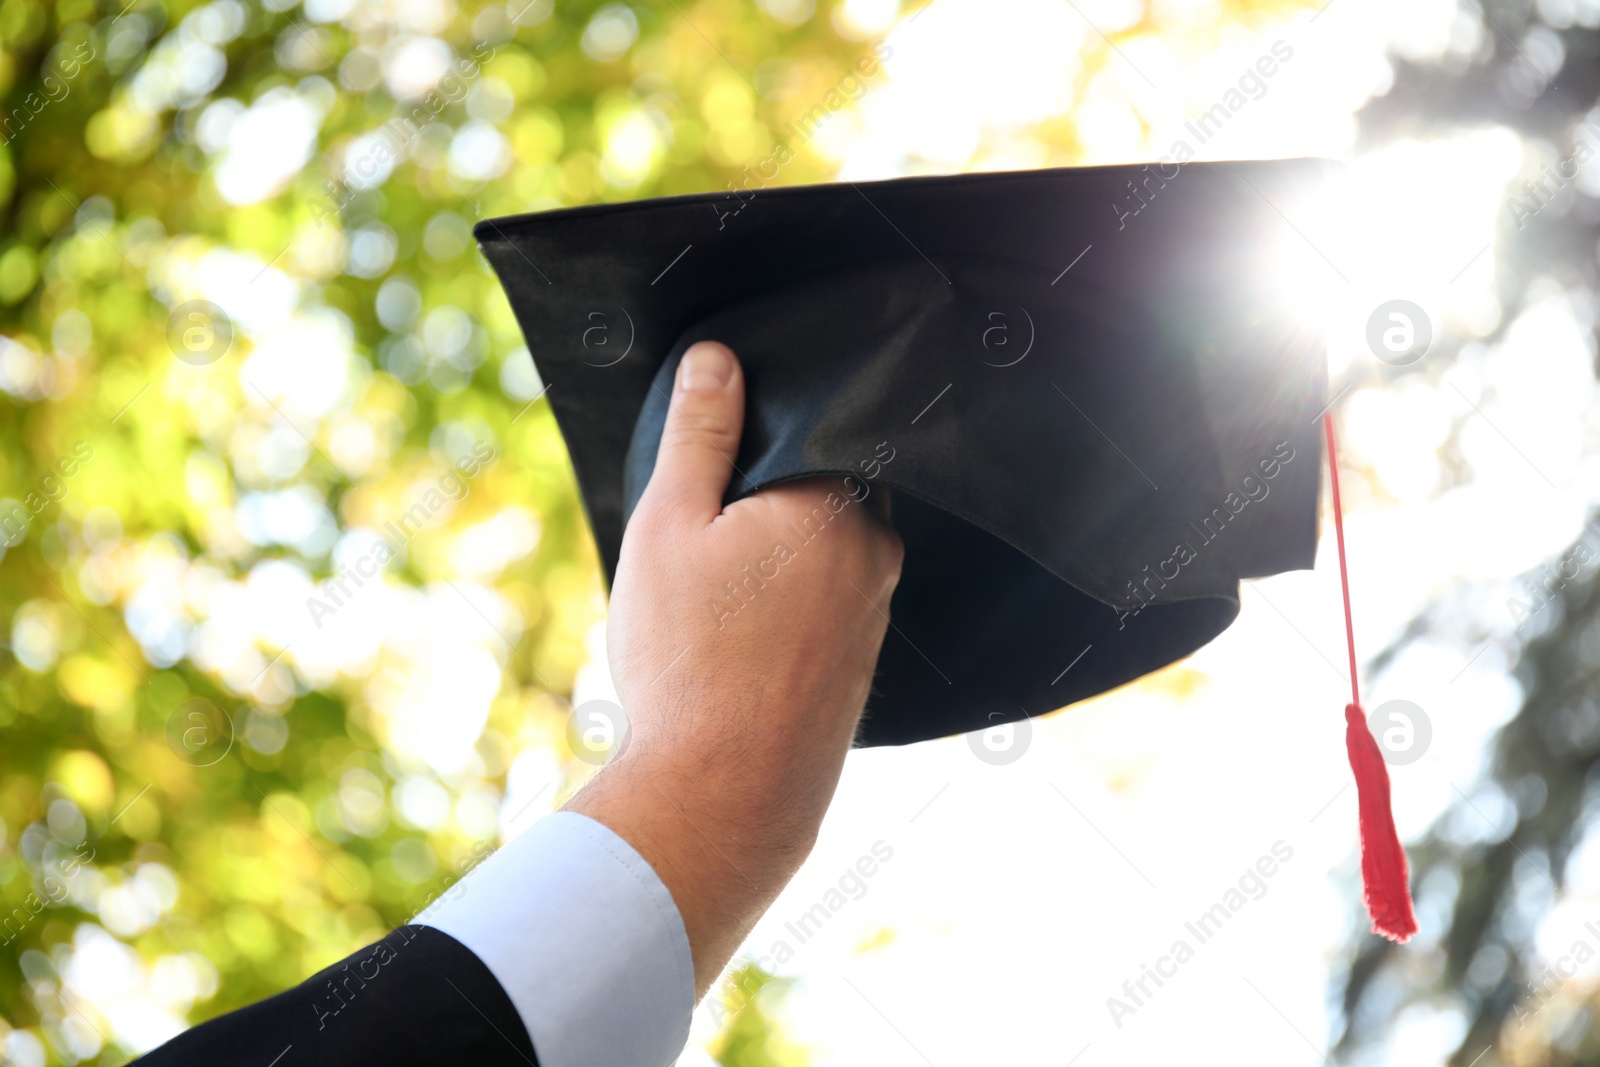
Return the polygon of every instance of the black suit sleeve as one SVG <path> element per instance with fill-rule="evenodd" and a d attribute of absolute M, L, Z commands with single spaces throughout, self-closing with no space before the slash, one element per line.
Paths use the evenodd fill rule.
<path fill-rule="evenodd" d="M 535 1052 L 520 1015 L 492 973 L 472 952 L 450 936 L 428 926 L 404 926 L 285 992 L 191 1028 L 136 1062 L 144 1067 L 213 1067 L 234 1063 L 254 1067 L 339 1067 L 378 1064 L 388 1067 L 436 1067 L 441 1064 L 471 1064 L 475 1067 L 538 1067 Z"/>

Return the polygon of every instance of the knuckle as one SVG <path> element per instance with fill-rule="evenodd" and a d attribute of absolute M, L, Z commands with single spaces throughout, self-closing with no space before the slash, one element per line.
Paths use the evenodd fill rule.
<path fill-rule="evenodd" d="M 814 496 L 798 486 L 792 488 L 785 486 L 774 492 L 769 491 L 770 506 L 774 509 L 774 520 L 798 524 L 808 519 L 816 518 L 819 510 L 826 516 L 827 512 L 823 497 L 819 494 Z"/>
<path fill-rule="evenodd" d="M 691 511 L 692 495 L 677 485 L 662 485 L 650 501 L 649 513 L 646 518 L 645 531 L 654 538 L 665 540 L 675 536 L 678 527 L 682 525 Z"/>
<path fill-rule="evenodd" d="M 719 445 L 735 433 L 734 420 L 727 411 L 714 409 L 706 410 L 685 409 L 674 423 L 673 436 L 679 440 L 691 443 L 705 443 L 708 438 Z"/>
<path fill-rule="evenodd" d="M 646 488 L 627 526 L 627 532 L 637 531 L 637 536 L 653 543 L 672 538 L 686 510 L 686 494 L 676 486 L 653 480 Z"/>
<path fill-rule="evenodd" d="M 904 555 L 904 548 L 898 537 L 896 536 L 886 540 L 880 557 L 882 561 L 879 569 L 888 590 L 896 589 L 903 573 Z"/>
<path fill-rule="evenodd" d="M 905 549 L 904 544 L 898 533 L 891 528 L 885 527 L 885 536 L 881 539 L 887 550 L 889 566 L 897 578 L 902 571 L 905 557 Z"/>

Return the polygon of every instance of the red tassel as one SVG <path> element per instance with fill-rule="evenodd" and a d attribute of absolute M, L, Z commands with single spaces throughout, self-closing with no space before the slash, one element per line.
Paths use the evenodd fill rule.
<path fill-rule="evenodd" d="M 1409 892 L 1407 861 L 1392 819 L 1389 777 L 1383 756 L 1367 724 L 1366 715 L 1359 704 L 1349 704 L 1345 709 L 1347 751 L 1358 789 L 1364 901 L 1372 921 L 1372 932 L 1404 944 L 1418 929 Z"/>
<path fill-rule="evenodd" d="M 1403 944 L 1418 931 L 1410 896 L 1407 861 L 1393 822 L 1389 779 L 1383 755 L 1371 733 L 1359 700 L 1358 677 L 1343 535 L 1336 446 L 1332 414 L 1323 415 L 1328 457 L 1348 646 L 1352 700 L 1345 709 L 1347 752 L 1358 790 L 1364 900 L 1374 933 Z"/>

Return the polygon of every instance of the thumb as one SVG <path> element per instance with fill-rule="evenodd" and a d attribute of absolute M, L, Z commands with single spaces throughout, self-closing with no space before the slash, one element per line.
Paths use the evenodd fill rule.
<path fill-rule="evenodd" d="M 657 457 L 646 493 L 693 511 L 707 522 L 719 513 L 734 465 L 744 421 L 744 385 L 741 369 L 732 351 L 718 342 L 704 341 L 690 346 L 679 365 Z"/>

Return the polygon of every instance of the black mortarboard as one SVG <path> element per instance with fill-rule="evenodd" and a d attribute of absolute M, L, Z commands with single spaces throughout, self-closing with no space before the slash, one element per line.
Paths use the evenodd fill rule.
<path fill-rule="evenodd" d="M 1324 176 L 1328 163 L 1292 160 L 1040 170 L 765 189 L 590 206 L 484 221 L 474 231 L 506 289 L 568 446 L 608 579 L 614 574 L 625 523 L 651 472 L 677 362 L 691 342 L 714 338 L 737 352 L 747 379 L 747 421 L 729 499 L 784 481 L 819 474 L 853 475 L 868 492 L 887 487 L 907 554 L 860 739 L 864 745 L 899 744 L 1020 720 L 1109 690 L 1190 654 L 1223 631 L 1239 612 L 1239 580 L 1312 566 L 1316 539 L 1325 374 L 1321 328 L 1289 309 L 1265 251 L 1295 233 L 1282 209 Z"/>

